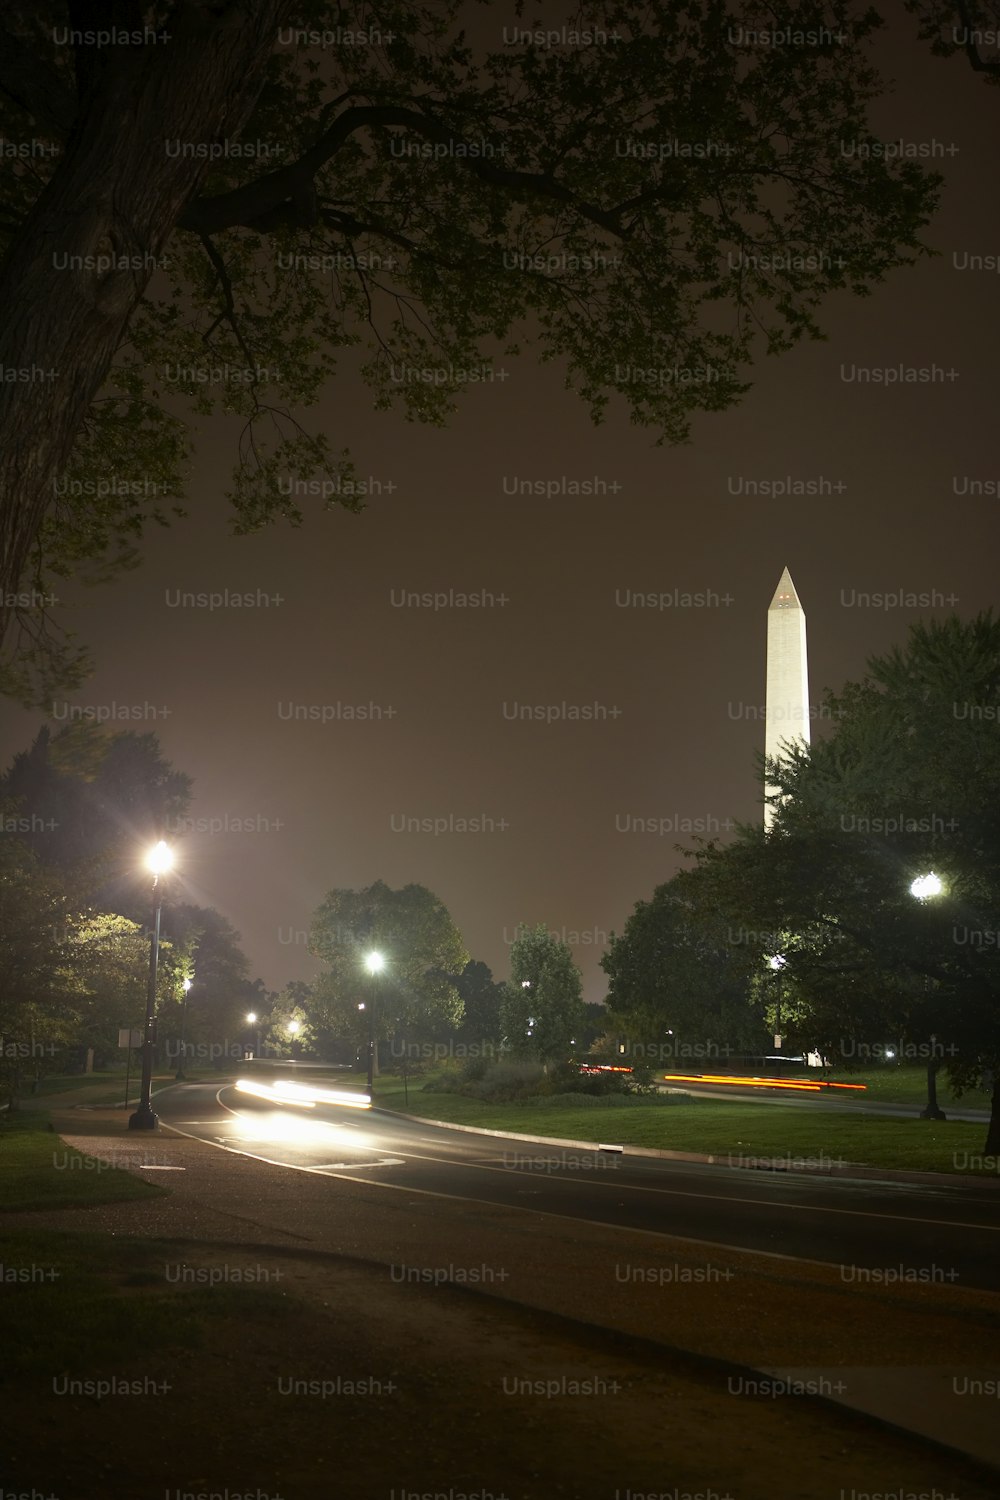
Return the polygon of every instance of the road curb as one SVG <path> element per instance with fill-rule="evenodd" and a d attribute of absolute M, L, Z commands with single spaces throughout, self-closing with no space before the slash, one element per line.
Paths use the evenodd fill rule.
<path fill-rule="evenodd" d="M 587 1140 L 545 1137 L 523 1134 L 508 1130 L 490 1129 L 413 1115 L 407 1112 L 382 1108 L 376 1104 L 373 1108 L 414 1122 L 467 1133 L 518 1140 L 527 1143 L 597 1151 L 612 1151 L 616 1154 L 707 1164 L 735 1171 L 753 1171 L 782 1175 L 849 1178 L 947 1186 L 975 1182 L 1000 1193 L 1000 1179 L 947 1173 L 913 1172 L 902 1169 L 883 1169 L 847 1163 L 841 1167 L 789 1167 L 785 1158 L 750 1157 L 743 1163 L 733 1161 L 730 1153 L 696 1153 L 618 1144 L 609 1145 Z"/>

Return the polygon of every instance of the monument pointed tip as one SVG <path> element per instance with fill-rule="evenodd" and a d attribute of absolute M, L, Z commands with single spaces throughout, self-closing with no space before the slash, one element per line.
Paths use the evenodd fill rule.
<path fill-rule="evenodd" d="M 780 608 L 803 608 L 790 574 L 787 565 L 783 570 L 770 606 L 771 609 Z"/>

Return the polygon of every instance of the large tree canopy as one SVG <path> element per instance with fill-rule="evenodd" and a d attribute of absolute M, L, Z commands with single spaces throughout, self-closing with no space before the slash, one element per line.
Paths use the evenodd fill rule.
<path fill-rule="evenodd" d="M 184 812 L 190 799 L 191 778 L 165 761 L 155 734 L 109 733 L 90 722 L 77 722 L 53 733 L 47 726 L 40 730 L 28 751 L 18 753 L 0 779 L 0 798 L 11 807 L 3 831 L 28 846 L 44 864 L 88 883 L 89 899 L 126 915 L 146 919 L 148 879 L 140 858 Z"/>
<path fill-rule="evenodd" d="M 763 975 L 756 944 L 744 942 L 745 931 L 727 918 L 703 870 L 684 870 L 654 891 L 651 900 L 638 902 L 621 935 L 613 935 L 600 964 L 609 978 L 608 1011 L 612 1031 L 625 1034 L 630 1055 L 663 1066 L 692 1066 L 700 1061 L 725 1059 L 738 1052 L 758 1052 L 766 1043 L 761 982 Z"/>
<path fill-rule="evenodd" d="M 723 409 L 742 395 L 753 357 L 818 334 L 817 309 L 834 289 L 866 294 L 895 266 L 915 259 L 938 186 L 916 163 L 840 149 L 844 139 L 873 140 L 866 110 L 883 86 L 866 55 L 878 17 L 840 0 L 802 6 L 793 17 L 817 45 L 741 46 L 742 30 L 759 26 L 758 7 L 725 0 L 603 0 L 587 19 L 598 44 L 546 47 L 509 40 L 489 12 L 467 11 L 472 37 L 458 29 L 459 0 L 392 0 L 364 13 L 318 0 L 159 4 L 152 28 L 138 5 L 20 4 L 8 10 L 0 40 L 0 134 L 20 146 L 2 190 L 0 302 L 0 434 L 0 643 L 20 648 L 20 667 L 7 660 L 6 689 L 29 701 L 83 669 L 49 624 L 52 578 L 128 564 L 147 524 L 167 521 L 182 496 L 190 414 L 220 409 L 238 419 L 238 459 L 231 493 L 237 530 L 304 518 L 295 493 L 356 507 L 343 434 L 311 427 L 298 415 L 342 369 L 343 350 L 356 345 L 377 407 L 400 403 L 407 417 L 442 422 L 462 387 L 505 375 L 493 362 L 535 338 L 598 418 L 615 392 L 666 440 L 684 440 L 693 412 Z M 110 44 L 94 41 L 103 26 L 125 32 Z"/>
<path fill-rule="evenodd" d="M 456 1028 L 463 1018 L 463 1004 L 455 983 L 469 959 L 462 939 L 444 903 L 424 886 L 413 883 L 395 890 L 378 880 L 363 890 L 336 889 L 330 892 L 313 917 L 310 933 L 310 950 L 328 966 L 316 983 L 313 1012 L 317 1022 L 336 1036 L 351 1037 L 367 1032 L 367 1019 L 359 1017 L 358 1005 L 374 1006 L 376 1036 L 382 1038 L 403 1028 L 410 1036 L 432 1034 L 437 1027 Z M 365 962 L 376 951 L 384 967 L 373 977 Z"/>
<path fill-rule="evenodd" d="M 546 1063 L 567 1060 L 574 1045 L 581 1042 L 583 1029 L 589 1022 L 582 998 L 582 979 L 568 945 L 562 942 L 543 923 L 530 928 L 522 924 L 511 947 L 511 976 L 501 999 L 500 1018 L 505 1040 L 515 1053 L 536 1058 Z"/>
<path fill-rule="evenodd" d="M 1000 952 L 997 917 L 1000 895 L 1000 623 L 989 612 L 967 622 L 954 618 L 915 625 L 905 646 L 869 662 L 867 679 L 826 698 L 833 733 L 768 765 L 767 777 L 780 791 L 770 833 L 747 829 L 725 849 L 709 848 L 701 853 L 701 869 L 721 909 L 755 933 L 761 955 L 779 945 L 787 964 L 782 972 L 799 1004 L 792 1030 L 833 1056 L 856 1057 L 891 1038 L 910 1056 L 943 1061 L 956 1085 L 992 1085 L 993 1116 L 986 1150 L 1000 1150 Z M 922 898 L 915 878 L 934 872 L 941 889 Z"/>

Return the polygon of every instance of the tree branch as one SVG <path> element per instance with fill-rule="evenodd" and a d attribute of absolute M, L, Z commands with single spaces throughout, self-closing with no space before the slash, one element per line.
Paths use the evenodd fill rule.
<path fill-rule="evenodd" d="M 348 107 L 314 146 L 295 162 L 229 192 L 212 198 L 198 198 L 188 205 L 178 220 L 178 227 L 200 233 L 216 233 L 226 228 L 247 227 L 263 232 L 282 227 L 308 227 L 316 222 L 315 174 L 331 160 L 353 134 L 363 128 L 401 126 L 432 142 L 453 145 L 464 144 L 450 127 L 406 106 L 383 104 Z M 481 157 L 458 156 L 453 158 L 482 181 L 508 190 L 516 195 L 541 196 L 572 207 L 578 214 L 619 237 L 625 237 L 618 209 L 609 211 L 584 201 L 549 174 L 502 168 Z"/>
<path fill-rule="evenodd" d="M 967 58 L 973 70 L 992 74 L 1000 74 L 1000 63 L 987 61 L 980 57 L 976 44 L 968 38 L 968 33 L 976 31 L 976 27 L 972 24 L 967 5 L 964 0 L 957 0 L 957 9 L 965 31 L 967 35 L 963 47 Z"/>
<path fill-rule="evenodd" d="M 56 70 L 43 62 L 39 39 L 16 34 L 5 26 L 0 31 L 0 91 L 41 125 L 61 136 L 68 135 L 73 125 L 77 111 L 76 95 Z"/>

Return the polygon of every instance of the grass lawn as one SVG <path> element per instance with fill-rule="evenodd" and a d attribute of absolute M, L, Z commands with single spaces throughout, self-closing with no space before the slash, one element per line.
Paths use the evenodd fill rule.
<path fill-rule="evenodd" d="M 808 1070 L 811 1075 L 814 1071 L 818 1080 L 827 1076 L 832 1081 L 866 1084 L 865 1094 L 858 1093 L 858 1100 L 868 1099 L 878 1102 L 924 1105 L 927 1095 L 927 1079 L 926 1066 L 907 1065 L 896 1067 L 881 1067 L 855 1072 L 833 1069 L 825 1075 L 819 1070 Z M 954 1094 L 943 1069 L 938 1073 L 937 1092 L 940 1105 L 946 1110 L 949 1103 L 968 1109 L 989 1109 L 991 1096 L 983 1090 L 970 1090 L 959 1097 Z M 848 1091 L 832 1091 L 845 1097 Z"/>
<path fill-rule="evenodd" d="M 149 1352 L 178 1347 L 198 1347 L 203 1343 L 209 1318 L 232 1320 L 251 1313 L 255 1319 L 285 1316 L 289 1302 L 280 1292 L 254 1285 L 174 1286 L 165 1279 L 164 1259 L 182 1259 L 163 1242 L 134 1238 L 122 1239 L 96 1234 L 20 1230 L 0 1235 L 0 1251 L 7 1276 L 20 1272 L 16 1293 L 5 1296 L 5 1350 L 3 1379 L 12 1381 L 84 1364 L 88 1375 L 96 1374 L 111 1359 L 120 1365 L 124 1350 Z M 40 1327 L 45 1329 L 44 1341 L 37 1338 Z"/>
<path fill-rule="evenodd" d="M 124 1097 L 125 1074 L 123 1070 L 84 1074 L 62 1075 L 49 1075 L 40 1079 L 35 1093 L 31 1093 L 31 1083 L 26 1080 L 21 1084 L 20 1103 L 22 1108 L 29 1107 L 34 1099 L 42 1099 L 58 1094 L 73 1092 L 81 1095 L 80 1103 L 112 1102 Z M 8 1103 L 10 1095 L 6 1088 L 0 1086 L 0 1103 Z M 134 1094 L 135 1070 L 129 1092 Z"/>
<path fill-rule="evenodd" d="M 30 1110 L 40 1100 L 49 1100 L 64 1094 L 78 1096 L 73 1102 L 83 1107 L 102 1107 L 124 1104 L 126 1072 L 122 1069 L 83 1074 L 51 1075 L 40 1079 L 36 1094 L 30 1093 L 30 1084 L 22 1088 L 19 1101 L 21 1110 Z M 129 1109 L 133 1109 L 137 1105 L 141 1079 L 141 1069 L 137 1066 L 131 1070 L 128 1082 Z M 212 1080 L 223 1076 L 219 1068 L 190 1068 L 186 1074 L 186 1081 Z M 155 1092 L 175 1081 L 175 1069 L 154 1070 L 151 1089 Z M 0 1087 L 0 1105 L 8 1102 L 9 1094 Z"/>
<path fill-rule="evenodd" d="M 168 1189 L 144 1181 L 129 1172 L 87 1156 L 67 1146 L 51 1128 L 46 1115 L 39 1110 L 7 1116 L 0 1125 L 0 1209 L 13 1211 L 84 1207 L 163 1195 Z"/>
<path fill-rule="evenodd" d="M 870 1116 L 858 1117 L 812 1108 L 722 1101 L 681 1095 L 653 1096 L 557 1097 L 504 1104 L 493 1104 L 423 1088 L 428 1079 L 410 1083 L 408 1106 L 404 1101 L 403 1080 L 384 1074 L 375 1084 L 375 1104 L 428 1118 L 516 1133 L 731 1156 L 735 1165 L 749 1157 L 784 1158 L 789 1166 L 809 1164 L 825 1167 L 842 1162 L 889 1168 L 997 1176 L 1000 1162 L 988 1158 L 981 1163 L 986 1123 L 940 1122 Z"/>

